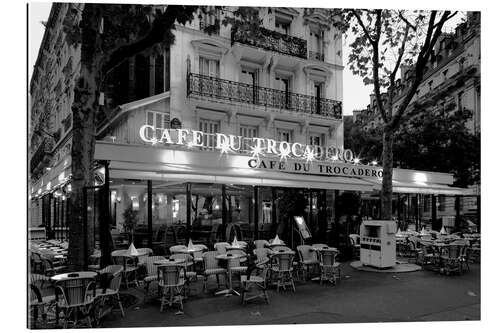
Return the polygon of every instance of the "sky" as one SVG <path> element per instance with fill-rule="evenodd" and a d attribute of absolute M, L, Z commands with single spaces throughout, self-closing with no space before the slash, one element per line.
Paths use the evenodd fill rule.
<path fill-rule="evenodd" d="M 343 103 L 344 115 L 348 115 L 352 114 L 352 110 L 363 109 L 369 104 L 369 96 L 373 90 L 372 85 L 366 86 L 362 81 L 361 77 L 353 75 L 345 63 L 348 58 L 349 50 L 349 41 L 344 38 L 343 43 L 343 57 L 344 61 L 343 84 Z M 45 27 L 43 26 L 42 21 L 47 21 L 50 11 L 51 3 L 29 3 L 29 31 L 30 35 L 29 40 L 29 61 L 30 59 L 29 76 L 30 79 L 37 56 L 39 47 L 42 40 Z M 457 24 L 459 20 L 458 16 L 447 25 L 453 26 Z"/>

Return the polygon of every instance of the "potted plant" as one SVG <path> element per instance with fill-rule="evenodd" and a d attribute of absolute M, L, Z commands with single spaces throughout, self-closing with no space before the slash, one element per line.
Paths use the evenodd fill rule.
<path fill-rule="evenodd" d="M 134 240 L 134 233 L 135 227 L 137 223 L 137 218 L 138 212 L 134 210 L 133 209 L 131 204 L 123 213 L 123 217 L 124 221 L 123 225 L 126 233 L 128 233 L 129 237 L 129 244 L 133 242 Z"/>

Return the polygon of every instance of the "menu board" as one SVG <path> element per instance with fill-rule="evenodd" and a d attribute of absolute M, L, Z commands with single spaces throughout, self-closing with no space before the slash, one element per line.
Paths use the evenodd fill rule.
<path fill-rule="evenodd" d="M 301 216 L 294 216 L 294 219 L 296 223 L 296 225 L 303 239 L 306 239 L 311 238 L 311 234 L 307 226 L 303 217 Z"/>

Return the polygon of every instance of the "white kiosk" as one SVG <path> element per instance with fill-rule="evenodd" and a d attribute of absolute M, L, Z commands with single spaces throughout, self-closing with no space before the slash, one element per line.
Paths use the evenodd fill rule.
<path fill-rule="evenodd" d="M 360 227 L 360 260 L 363 265 L 368 265 L 380 268 L 386 268 L 394 266 L 396 263 L 396 238 L 395 236 L 397 227 L 395 221 L 383 220 L 364 220 Z"/>

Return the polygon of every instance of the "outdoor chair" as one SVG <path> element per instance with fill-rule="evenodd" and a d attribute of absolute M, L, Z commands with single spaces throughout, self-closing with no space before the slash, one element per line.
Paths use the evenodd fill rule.
<path fill-rule="evenodd" d="M 293 260 L 294 254 L 290 253 L 285 252 L 281 253 L 277 253 L 273 255 L 272 260 L 273 264 L 271 266 L 272 271 L 276 274 L 276 284 L 278 293 L 281 286 L 285 290 L 287 286 L 291 286 L 293 291 L 295 292 L 295 287 L 293 279 Z"/>
<path fill-rule="evenodd" d="M 145 255 L 139 256 L 138 259 L 139 264 L 142 264 L 146 258 L 153 255 L 153 250 L 150 248 L 139 248 L 136 250 L 140 251 L 144 251 L 145 253 Z"/>
<path fill-rule="evenodd" d="M 193 258 L 190 254 L 186 253 L 177 253 L 172 255 L 168 258 L 173 259 L 181 259 L 186 261 L 182 264 L 182 265 L 184 269 L 184 275 L 185 281 L 187 285 L 187 288 L 185 288 L 185 291 L 188 292 L 190 291 L 190 283 L 193 281 L 197 280 L 197 274 L 194 270 L 194 263 Z"/>
<path fill-rule="evenodd" d="M 320 285 L 322 284 L 323 280 L 327 280 L 336 285 L 338 279 L 340 281 L 341 274 L 340 267 L 340 263 L 336 261 L 336 256 L 337 258 L 338 253 L 337 251 L 327 250 L 319 250 L 320 279 Z"/>
<path fill-rule="evenodd" d="M 440 259 L 442 260 L 443 264 L 442 272 L 449 276 L 452 272 L 458 272 L 460 275 L 462 272 L 462 259 L 464 252 L 465 246 L 460 245 L 451 243 L 446 249 L 445 253 L 441 255 Z"/>
<path fill-rule="evenodd" d="M 187 251 L 187 246 L 183 245 L 173 245 L 175 246 L 171 246 L 169 249 L 170 254 L 181 253 L 183 253 L 186 249 Z"/>
<path fill-rule="evenodd" d="M 183 309 L 182 295 L 185 282 L 183 268 L 180 266 L 173 266 L 159 266 L 158 271 L 158 280 L 159 286 L 161 290 L 161 301 L 160 312 L 164 312 L 163 311 L 165 305 L 171 306 L 175 303 L 178 303 L 180 307 L 180 313 L 182 313 Z"/>
<path fill-rule="evenodd" d="M 245 250 L 241 249 L 230 249 L 232 250 L 227 250 L 227 252 L 226 253 L 234 255 L 238 255 L 241 256 L 240 259 L 241 262 L 243 263 L 247 261 L 247 257 L 246 256 L 247 254 Z"/>
<path fill-rule="evenodd" d="M 195 267 L 195 272 L 196 270 L 196 268 L 197 264 L 201 266 L 203 265 L 203 258 L 202 256 L 205 251 L 208 251 L 208 249 L 206 245 L 202 244 L 196 244 L 195 246 L 200 250 L 198 251 L 193 252 L 193 259 Z"/>
<path fill-rule="evenodd" d="M 135 258 L 125 255 L 113 255 L 114 251 L 112 254 L 112 258 L 113 264 L 118 265 L 122 265 L 123 269 L 122 274 L 125 281 L 125 285 L 128 290 L 131 275 L 133 277 L 133 281 L 137 287 L 138 285 L 137 276 L 137 272 L 138 268 L 136 264 Z"/>
<path fill-rule="evenodd" d="M 360 247 L 361 249 L 360 242 L 360 236 L 357 234 L 349 234 L 349 237 L 350 243 L 354 250 L 354 252 L 353 254 L 355 258 L 359 258 L 360 256 Z"/>
<path fill-rule="evenodd" d="M 319 266 L 319 261 L 317 257 L 316 251 L 311 246 L 307 245 L 301 245 L 296 247 L 299 254 L 300 261 L 299 262 L 299 268 L 302 273 L 304 282 L 310 275 L 311 271 L 315 268 Z"/>
<path fill-rule="evenodd" d="M 59 263 L 44 257 L 45 256 L 41 255 L 42 270 L 43 274 L 50 276 L 58 274 L 62 272 L 68 268 L 64 265 L 59 264 Z"/>
<path fill-rule="evenodd" d="M 237 256 L 242 255 L 242 257 L 234 258 L 231 259 L 227 261 L 227 273 L 230 286 L 231 289 L 232 287 L 232 277 L 236 274 L 240 276 L 241 276 L 241 274 L 247 271 L 248 267 L 242 265 L 242 262 L 247 260 L 246 255 L 244 251 L 238 250 L 231 250 L 227 253 Z"/>
<path fill-rule="evenodd" d="M 96 272 L 100 270 L 101 251 L 97 249 L 94 249 L 94 251 L 92 255 L 90 255 L 89 259 L 89 263 L 87 267 L 89 271 L 96 271 Z"/>
<path fill-rule="evenodd" d="M 149 256 L 144 259 L 144 264 L 146 268 L 146 275 L 143 280 L 145 288 L 145 294 L 148 295 L 149 287 L 152 282 L 157 280 L 158 275 L 158 271 L 157 270 L 158 266 L 153 263 L 161 260 L 165 260 L 165 257 L 161 256 Z"/>
<path fill-rule="evenodd" d="M 41 318 L 44 325 L 48 324 L 47 323 L 47 315 L 51 307 L 55 305 L 55 292 L 53 287 L 50 281 L 49 277 L 43 275 L 37 274 L 30 274 L 29 285 L 29 290 L 30 294 L 29 299 L 30 317 L 32 321 L 30 320 L 30 328 L 36 328 L 38 320 L 39 314 L 41 314 Z M 32 322 L 33 326 L 31 326 Z"/>
<path fill-rule="evenodd" d="M 88 326 L 92 328 L 92 313 L 94 301 L 96 294 L 96 285 L 93 279 L 83 278 L 78 279 L 74 279 L 59 281 L 55 287 L 57 308 L 62 310 L 64 314 L 63 319 L 63 328 L 67 328 L 69 324 L 72 320 L 74 329 L 76 327 L 80 319 L 85 319 Z"/>
<path fill-rule="evenodd" d="M 269 246 L 269 242 L 266 240 L 255 240 L 254 243 L 255 248 L 257 249 L 261 248 L 265 248 L 265 247 Z"/>
<path fill-rule="evenodd" d="M 432 243 L 430 243 L 425 241 L 421 241 L 419 242 L 420 246 L 420 250 L 417 253 L 416 259 L 416 263 L 420 265 L 425 269 L 429 268 L 434 269 L 436 266 L 439 259 L 439 257 L 435 252 L 434 248 L 432 247 Z"/>
<path fill-rule="evenodd" d="M 240 280 L 242 287 L 241 300 L 243 305 L 244 304 L 249 301 L 259 298 L 263 298 L 268 305 L 270 303 L 269 298 L 267 291 L 267 276 L 269 268 L 268 266 L 260 266 L 260 270 L 258 264 L 254 269 L 249 272 L 247 271 L 245 275 L 241 275 Z"/>
<path fill-rule="evenodd" d="M 96 291 L 96 298 L 95 302 L 98 308 L 97 320 L 100 320 L 106 313 L 103 312 L 104 307 L 107 302 L 111 303 L 109 310 L 110 311 L 117 307 L 120 311 L 122 317 L 125 317 L 125 315 L 121 300 L 120 299 L 119 291 L 121 283 L 123 267 L 120 265 L 110 265 L 99 271 L 98 270 L 100 284 Z"/>
<path fill-rule="evenodd" d="M 228 247 L 231 245 L 227 242 L 219 242 L 214 244 L 214 248 L 217 252 L 219 254 L 225 254 L 227 252 L 226 247 Z"/>
<path fill-rule="evenodd" d="M 204 273 L 204 293 L 207 289 L 207 281 L 209 276 L 215 275 L 217 280 L 217 285 L 219 288 L 219 275 L 225 276 L 227 271 L 226 269 L 219 266 L 218 260 L 215 257 L 219 254 L 215 251 L 208 251 L 203 254 L 204 270 L 203 275 Z"/>
<path fill-rule="evenodd" d="M 270 249 L 266 248 L 255 248 L 253 252 L 256 257 L 256 261 L 257 265 L 263 265 L 268 264 L 270 259 L 269 259 L 273 252 Z"/>

